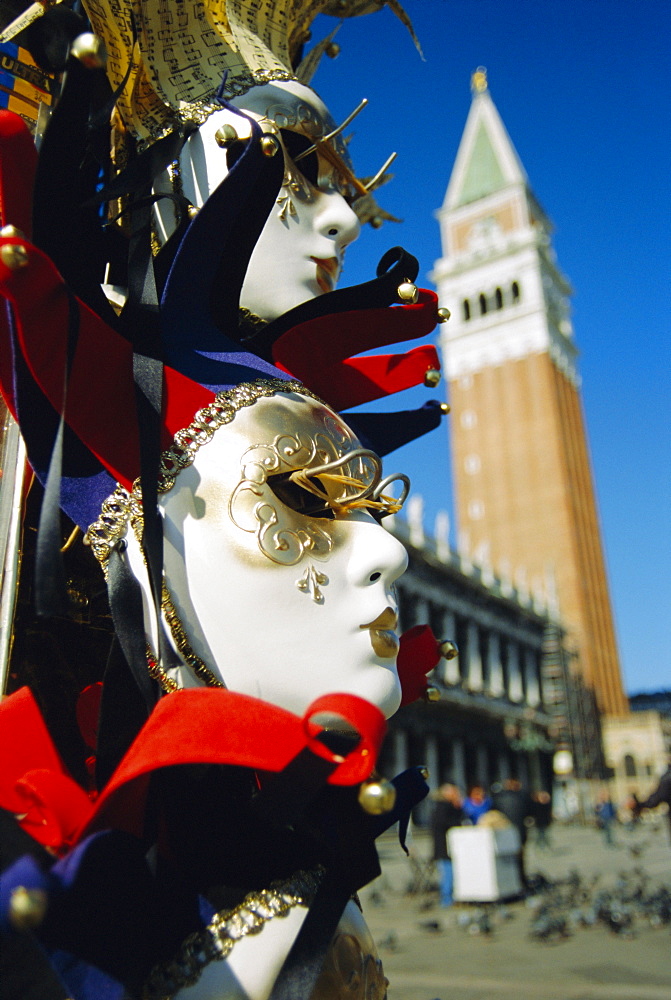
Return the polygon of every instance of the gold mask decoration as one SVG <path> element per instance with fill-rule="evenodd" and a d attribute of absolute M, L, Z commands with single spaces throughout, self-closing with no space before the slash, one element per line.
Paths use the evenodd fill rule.
<path fill-rule="evenodd" d="M 246 532 L 255 533 L 259 550 L 272 561 L 281 565 L 296 565 L 307 552 L 313 559 L 326 560 L 334 545 L 328 522 L 355 510 L 375 511 L 382 515 L 399 511 L 405 497 L 398 501 L 380 492 L 382 462 L 373 452 L 362 448 L 350 429 L 326 408 L 316 407 L 308 414 L 294 419 L 295 428 L 277 434 L 271 443 L 256 444 L 247 449 L 241 458 L 241 478 L 229 501 L 229 513 L 234 524 Z M 277 419 L 281 422 L 285 415 L 279 408 Z"/>

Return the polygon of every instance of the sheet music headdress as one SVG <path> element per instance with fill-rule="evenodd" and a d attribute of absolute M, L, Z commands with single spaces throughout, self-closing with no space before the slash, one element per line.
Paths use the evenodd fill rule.
<path fill-rule="evenodd" d="M 235 0 L 186 0 L 178 5 L 162 0 L 120 0 L 83 0 L 95 32 L 104 40 L 108 55 L 107 72 L 113 88 L 120 91 L 117 106 L 126 129 L 143 145 L 160 138 L 181 122 L 201 122 L 220 105 L 214 101 L 223 84 L 222 96 L 228 99 L 242 95 L 252 87 L 278 80 L 295 80 L 308 84 L 335 31 L 301 58 L 304 45 L 310 37 L 310 27 L 316 16 L 323 13 L 342 19 L 372 13 L 388 5 L 415 37 L 408 17 L 397 0 L 270 0 L 252 5 Z"/>

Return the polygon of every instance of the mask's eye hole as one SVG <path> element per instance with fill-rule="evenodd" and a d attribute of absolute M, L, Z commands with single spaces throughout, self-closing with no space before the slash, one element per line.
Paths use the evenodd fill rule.
<path fill-rule="evenodd" d="M 281 130 L 281 135 L 284 146 L 291 160 L 295 161 L 298 156 L 315 143 L 305 136 L 289 130 Z M 312 185 L 317 189 L 319 180 L 319 163 L 316 151 L 301 159 L 296 167 Z"/>
<path fill-rule="evenodd" d="M 291 473 L 282 473 L 277 475 L 268 477 L 267 483 L 281 502 L 286 506 L 298 513 L 306 516 L 332 519 L 336 518 L 334 511 L 322 500 L 290 479 Z M 323 489 L 316 479 L 309 480 L 319 489 Z"/>

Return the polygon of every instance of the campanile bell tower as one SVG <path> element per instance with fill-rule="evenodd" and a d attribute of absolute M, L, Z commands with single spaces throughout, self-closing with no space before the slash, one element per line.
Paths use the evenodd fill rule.
<path fill-rule="evenodd" d="M 628 704 L 623 690 L 582 409 L 570 307 L 571 287 L 557 264 L 551 241 L 552 225 L 530 189 L 528 178 L 490 95 L 485 70 L 479 69 L 472 77 L 472 103 L 439 218 L 443 253 L 433 272 L 442 306 L 450 308 L 453 318 L 442 329 L 444 359 L 453 413 L 452 452 L 457 524 L 470 549 L 502 576 L 532 589 L 556 594 L 561 618 L 578 653 L 579 670 L 596 693 L 602 711 L 610 715 L 627 714 Z"/>

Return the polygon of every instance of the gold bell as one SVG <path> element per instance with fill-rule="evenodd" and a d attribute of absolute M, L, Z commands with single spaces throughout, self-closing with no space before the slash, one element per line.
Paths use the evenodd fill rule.
<path fill-rule="evenodd" d="M 442 414 L 445 415 L 449 414 L 451 411 L 451 407 L 449 403 L 443 402 L 444 403 L 440 403 L 440 409 Z"/>
<path fill-rule="evenodd" d="M 334 42 L 330 42 L 326 47 L 324 51 L 328 58 L 333 59 L 337 58 L 341 50 L 340 45 Z"/>
<path fill-rule="evenodd" d="M 387 813 L 393 809 L 396 799 L 396 789 L 386 778 L 362 783 L 359 790 L 358 797 L 359 803 L 366 813 L 373 815 L 379 815 Z"/>
<path fill-rule="evenodd" d="M 419 767 L 419 772 L 422 778 L 426 781 L 428 781 L 430 774 L 428 767 L 424 766 Z"/>
<path fill-rule="evenodd" d="M 263 154 L 269 157 L 275 156 L 279 148 L 278 141 L 269 135 L 264 135 L 260 141 L 261 147 Z"/>
<path fill-rule="evenodd" d="M 196 206 L 190 204 L 187 208 L 187 215 L 190 220 L 193 220 L 198 214 L 200 209 Z"/>
<path fill-rule="evenodd" d="M 451 313 L 449 309 L 445 307 L 440 307 L 437 312 L 438 320 L 439 323 L 444 323 L 448 321 L 451 317 Z"/>
<path fill-rule="evenodd" d="M 29 257 L 26 247 L 20 244 L 6 244 L 0 248 L 0 258 L 5 266 L 12 270 L 16 270 L 26 266 L 29 262 Z"/>
<path fill-rule="evenodd" d="M 455 659 L 458 655 L 458 648 L 455 642 L 451 640 L 446 640 L 441 642 L 440 647 L 441 656 L 447 660 Z"/>
<path fill-rule="evenodd" d="M 428 686 L 425 692 L 424 696 L 426 701 L 431 702 L 436 702 L 440 700 L 440 691 L 434 686 Z"/>
<path fill-rule="evenodd" d="M 72 55 L 78 59 L 87 69 L 100 69 L 106 67 L 107 55 L 104 44 L 101 38 L 90 32 L 84 32 L 75 38 L 70 49 Z"/>
<path fill-rule="evenodd" d="M 372 217 L 369 221 L 372 228 L 376 230 L 382 227 L 383 223 L 383 219 L 378 215 Z"/>
<path fill-rule="evenodd" d="M 419 293 L 418 289 L 411 281 L 406 280 L 398 286 L 397 293 L 400 300 L 404 302 L 413 304 L 418 301 Z"/>
<path fill-rule="evenodd" d="M 6 238 L 25 238 L 24 233 L 16 227 L 12 225 L 7 225 L 0 229 L 0 236 Z"/>
<path fill-rule="evenodd" d="M 219 147 L 224 148 L 229 144 L 238 140 L 238 134 L 235 128 L 230 124 L 226 123 L 216 131 L 214 137 L 216 142 Z"/>
<path fill-rule="evenodd" d="M 432 368 L 428 368 L 424 376 L 424 385 L 429 388 L 435 388 L 440 384 L 441 378 L 441 374 L 439 370 Z"/>
<path fill-rule="evenodd" d="M 37 889 L 29 890 L 22 886 L 18 886 L 12 891 L 9 906 L 9 921 L 16 930 L 27 931 L 37 928 L 42 922 L 46 913 L 48 902 L 47 894 L 42 890 Z"/>

